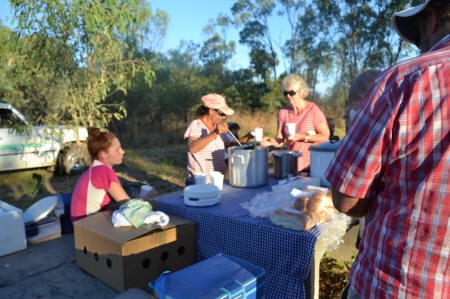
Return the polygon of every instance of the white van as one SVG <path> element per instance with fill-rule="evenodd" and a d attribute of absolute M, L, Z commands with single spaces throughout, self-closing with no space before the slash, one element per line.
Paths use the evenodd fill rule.
<path fill-rule="evenodd" d="M 68 174 L 75 172 L 79 172 L 89 165 L 91 160 L 86 144 L 88 134 L 86 128 L 70 129 L 61 126 L 57 126 L 52 130 L 45 126 L 29 126 L 30 124 L 22 114 L 11 105 L 0 102 L 0 172 L 13 170 L 43 167 L 52 167 Z"/>

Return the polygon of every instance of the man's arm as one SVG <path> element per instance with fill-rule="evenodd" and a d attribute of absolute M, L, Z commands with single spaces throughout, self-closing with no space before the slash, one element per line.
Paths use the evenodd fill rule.
<path fill-rule="evenodd" d="M 332 186 L 333 204 L 337 210 L 350 216 L 355 217 L 364 217 L 367 213 L 369 200 L 365 198 L 358 198 L 350 197 L 340 192 Z"/>

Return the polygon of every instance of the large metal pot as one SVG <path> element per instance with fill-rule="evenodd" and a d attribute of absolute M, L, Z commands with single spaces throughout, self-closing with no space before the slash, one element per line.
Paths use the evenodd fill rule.
<path fill-rule="evenodd" d="M 230 180 L 230 185 L 237 187 L 258 187 L 267 185 L 268 179 L 267 157 L 268 151 L 266 147 L 262 147 L 257 145 L 250 144 L 248 145 L 228 147 L 228 151 L 229 159 L 228 163 Z"/>
<path fill-rule="evenodd" d="M 290 176 L 290 175 L 294 176 L 298 175 L 298 157 L 301 156 L 301 152 L 285 151 L 273 151 L 272 154 L 274 160 L 274 164 L 275 172 L 274 174 L 276 178 L 286 178 Z"/>

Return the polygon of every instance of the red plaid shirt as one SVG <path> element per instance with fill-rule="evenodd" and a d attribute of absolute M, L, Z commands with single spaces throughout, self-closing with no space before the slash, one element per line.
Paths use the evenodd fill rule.
<path fill-rule="evenodd" d="M 347 135 L 341 143 L 327 171 L 326 177 L 331 184 L 342 193 L 352 197 L 370 199 L 365 229 L 358 255 L 351 269 L 349 282 L 355 291 L 363 298 L 450 298 L 449 252 L 450 248 L 450 105 L 449 101 L 450 83 L 450 35 L 447 35 L 427 53 L 397 64 L 388 69 L 376 80 L 351 126 Z"/>

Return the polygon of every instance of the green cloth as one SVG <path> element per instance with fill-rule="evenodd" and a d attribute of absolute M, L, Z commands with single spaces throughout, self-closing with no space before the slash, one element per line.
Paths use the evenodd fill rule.
<path fill-rule="evenodd" d="M 148 202 L 134 199 L 128 201 L 120 207 L 119 211 L 135 228 L 139 228 L 143 224 L 145 219 L 152 214 L 153 214 L 152 210 L 152 206 Z"/>

